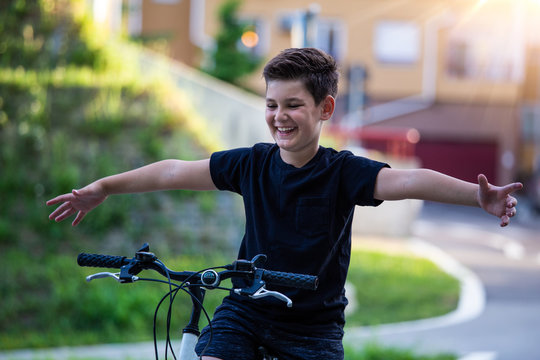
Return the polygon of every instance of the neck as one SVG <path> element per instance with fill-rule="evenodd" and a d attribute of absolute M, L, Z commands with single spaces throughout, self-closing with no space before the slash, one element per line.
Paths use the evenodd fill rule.
<path fill-rule="evenodd" d="M 306 151 L 298 152 L 289 152 L 280 148 L 280 156 L 283 161 L 288 164 L 297 168 L 300 168 L 304 166 L 312 160 L 318 152 L 319 146 L 315 147 L 317 148 L 311 149 L 306 149 Z"/>

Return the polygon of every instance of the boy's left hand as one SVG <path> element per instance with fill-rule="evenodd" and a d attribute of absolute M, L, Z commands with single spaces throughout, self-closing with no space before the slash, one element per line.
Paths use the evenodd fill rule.
<path fill-rule="evenodd" d="M 517 209 L 516 210 L 517 199 L 510 194 L 523 188 L 522 183 L 512 183 L 501 187 L 490 184 L 489 183 L 485 175 L 481 174 L 478 177 L 479 190 L 478 191 L 478 202 L 481 208 L 482 208 L 487 212 L 500 218 L 501 220 L 500 226 L 503 227 L 508 225 L 512 217 L 516 215 Z"/>

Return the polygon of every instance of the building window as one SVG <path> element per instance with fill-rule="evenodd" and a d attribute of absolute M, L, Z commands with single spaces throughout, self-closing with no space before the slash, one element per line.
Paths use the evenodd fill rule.
<path fill-rule="evenodd" d="M 287 12 L 279 17 L 280 30 L 287 32 L 291 35 L 291 47 L 316 47 L 332 55 L 338 62 L 346 56 L 347 38 L 346 26 L 344 25 L 343 21 L 329 18 L 322 17 L 315 15 L 309 18 L 311 22 L 309 21 L 305 11 Z"/>
<path fill-rule="evenodd" d="M 321 18 L 317 25 L 317 35 L 316 46 L 334 57 L 338 62 L 345 57 L 346 43 L 346 31 L 342 21 L 329 19 Z"/>
<path fill-rule="evenodd" d="M 374 37 L 374 53 L 377 61 L 381 63 L 403 65 L 415 64 L 419 60 L 420 54 L 420 28 L 415 24 L 410 22 L 398 21 L 381 21 L 375 26 Z"/>
<path fill-rule="evenodd" d="M 486 2 L 475 12 L 449 29 L 446 56 L 446 74 L 452 78 L 497 82 L 519 82 L 523 79 L 525 70 L 524 66 L 527 30 L 526 19 L 526 8 L 520 1 L 501 3 L 493 2 Z"/>
<path fill-rule="evenodd" d="M 485 80 L 495 82 L 505 82 L 520 81 L 523 70 L 522 58 L 514 52 L 505 50 L 511 42 L 501 34 L 498 36 L 482 36 L 478 34 L 470 34 L 465 37 L 457 36 L 451 37 L 448 43 L 447 59 L 446 64 L 446 73 L 451 77 L 460 79 L 481 80 Z"/>

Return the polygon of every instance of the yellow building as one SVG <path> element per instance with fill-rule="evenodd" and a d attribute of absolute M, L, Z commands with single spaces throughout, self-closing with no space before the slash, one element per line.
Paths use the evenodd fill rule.
<path fill-rule="evenodd" d="M 534 20 L 540 18 L 540 0 L 321 0 L 315 3 L 311 0 L 243 0 L 239 16 L 255 28 L 258 42 L 238 47 L 265 60 L 287 47 L 313 46 L 323 49 L 335 56 L 340 65 L 342 77 L 337 110 L 333 120 L 334 129 L 363 140 L 363 144 L 381 148 L 388 145 L 378 137 L 365 137 L 367 128 L 379 134 L 381 129 L 387 129 L 389 142 L 404 140 L 409 129 L 414 128 L 421 135 L 413 150 L 426 166 L 472 181 L 479 170 L 495 182 L 505 182 L 515 179 L 519 171 L 531 173 L 539 159 L 540 125 L 534 110 L 540 99 L 540 25 Z M 128 0 L 128 29 L 131 34 L 146 37 L 159 36 L 167 42 L 170 56 L 189 65 L 198 66 L 213 45 L 213 37 L 218 30 L 216 11 L 225 0 Z M 264 85 L 259 72 L 245 80 L 245 84 L 260 93 L 264 94 Z"/>

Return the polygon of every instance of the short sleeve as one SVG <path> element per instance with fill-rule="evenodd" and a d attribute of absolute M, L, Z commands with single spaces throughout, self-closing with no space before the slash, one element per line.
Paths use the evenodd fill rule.
<path fill-rule="evenodd" d="M 342 180 L 351 199 L 354 201 L 355 205 L 366 206 L 379 206 L 383 201 L 374 198 L 374 194 L 375 186 L 378 174 L 383 167 L 391 167 L 387 164 L 363 157 L 351 155 L 346 158 L 344 163 L 342 175 L 343 176 Z"/>
<path fill-rule="evenodd" d="M 229 150 L 217 152 L 212 154 L 210 160 L 210 171 L 212 179 L 216 187 L 220 190 L 232 191 L 242 195 L 242 183 L 248 171 L 249 160 L 251 152 L 251 148 L 239 148 L 237 149 Z"/>

